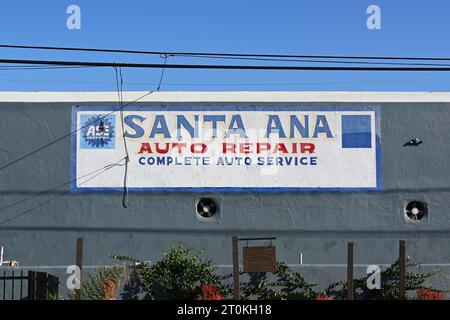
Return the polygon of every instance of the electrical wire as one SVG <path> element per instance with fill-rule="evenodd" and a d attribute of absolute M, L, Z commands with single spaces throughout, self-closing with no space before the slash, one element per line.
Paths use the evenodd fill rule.
<path fill-rule="evenodd" d="M 73 69 L 90 68 L 94 68 L 96 67 L 78 66 L 52 66 L 44 67 L 46 66 L 41 67 L 37 67 L 34 65 L 30 65 L 32 66 L 1 66 L 0 69 L 2 71 L 10 71 L 29 70 L 50 70 L 69 69 Z"/>
<path fill-rule="evenodd" d="M 166 60 L 168 56 L 177 57 L 198 58 L 205 59 L 234 60 L 260 61 L 283 62 L 296 62 L 315 63 L 338 64 L 353 64 L 376 65 L 392 65 L 415 66 L 450 66 L 450 64 L 422 63 L 412 63 L 390 62 L 382 62 L 360 61 L 349 61 L 327 60 L 310 60 L 304 59 L 282 58 L 269 58 L 247 57 L 240 57 L 218 56 L 193 55 L 189 54 L 181 54 L 177 55 L 169 54 L 161 54 L 161 56 L 166 57 Z M 43 69 L 57 69 L 54 67 L 36 67 L 34 68 L 17 68 L 13 70 Z M 67 67 L 58 67 L 61 68 L 69 68 Z M 74 68 L 81 68 L 79 67 L 71 67 Z"/>
<path fill-rule="evenodd" d="M 123 107 L 123 78 L 121 68 L 113 68 L 115 69 L 118 98 L 120 109 L 120 115 L 122 130 L 122 136 L 124 145 L 125 159 L 124 175 L 123 188 L 123 195 L 122 204 L 124 208 L 128 208 L 128 191 L 127 184 L 128 172 L 129 154 L 125 132 L 124 116 Z"/>
<path fill-rule="evenodd" d="M 17 158 L 14 160 L 0 167 L 0 171 L 1 171 L 33 155 L 62 140 L 72 135 L 98 121 L 103 119 L 116 112 L 136 102 L 153 93 L 155 91 L 150 91 L 145 94 L 130 102 L 122 106 L 117 108 L 110 112 L 92 121 L 87 123 L 83 126 L 67 133 L 60 137 L 34 150 Z"/>
<path fill-rule="evenodd" d="M 231 82 L 223 83 L 164 83 L 165 86 L 289 86 L 324 85 L 347 84 L 374 83 L 390 83 L 411 82 L 434 81 L 444 81 L 449 80 L 446 78 L 426 78 L 422 79 L 408 79 L 386 80 L 372 80 L 350 81 L 341 81 L 309 82 L 278 82 L 256 83 L 247 83 L 243 82 L 229 83 Z M 0 81 L 9 82 L 19 82 L 42 83 L 58 83 L 81 84 L 115 85 L 115 82 L 97 81 L 60 81 L 42 80 L 14 79 L 0 78 Z M 136 86 L 147 86 L 152 85 L 157 87 L 158 83 L 150 84 L 146 82 L 127 82 L 127 85 Z"/>
<path fill-rule="evenodd" d="M 127 170 L 129 159 L 129 154 L 125 134 L 123 109 L 127 106 L 138 101 L 154 92 L 154 90 L 150 91 L 129 103 L 123 105 L 123 77 L 120 67 L 119 69 L 115 68 L 116 74 L 116 81 L 118 93 L 119 107 L 109 113 L 102 116 L 95 120 L 90 122 L 79 128 L 70 132 L 55 140 L 27 154 L 22 156 L 7 164 L 1 167 L 0 166 L 0 171 L 20 161 L 25 159 L 34 154 L 68 137 L 98 121 L 103 119 L 115 112 L 120 111 L 122 126 L 122 131 L 124 142 L 125 153 L 126 153 L 125 157 L 113 164 L 108 165 L 102 168 L 81 177 L 77 179 L 73 179 L 68 182 L 64 183 L 52 188 L 39 193 L 30 197 L 23 199 L 0 208 L 0 210 L 4 210 L 38 197 L 54 191 L 66 185 L 88 176 L 102 169 L 100 173 L 82 183 L 86 183 L 105 171 L 115 166 L 120 165 L 119 162 L 125 159 L 125 165 L 124 186 L 124 194 L 122 203 L 126 209 L 128 206 Z M 0 223 L 2 225 L 12 220 L 28 213 L 35 209 L 40 207 L 57 198 L 59 196 L 56 196 L 38 205 Z M 158 84 L 158 89 L 161 86 L 163 78 L 163 69 Z"/>
<path fill-rule="evenodd" d="M 110 167 L 111 165 L 118 166 L 124 166 L 119 164 L 122 160 L 126 160 L 123 158 L 113 164 L 107 165 L 96 170 L 81 176 L 82 177 L 75 178 L 69 181 L 60 184 L 49 189 L 45 190 L 26 198 L 17 201 L 9 204 L 2 207 L 0 207 L 0 211 L 2 211 L 18 205 L 41 196 L 51 193 L 67 185 L 70 185 L 76 182 L 100 171 Z"/>
<path fill-rule="evenodd" d="M 98 121 L 103 119 L 116 112 L 122 110 L 126 107 L 136 102 L 153 93 L 154 91 L 153 89 L 145 94 L 130 102 L 129 103 L 120 105 L 119 107 L 108 113 L 92 121 L 85 124 L 85 125 L 73 130 L 66 134 L 38 148 L 0 167 L 0 171 L 1 171 L 33 155 L 66 138 L 72 135 Z M 158 86 L 159 89 L 162 83 L 163 77 L 161 74 Z M 123 129 L 123 134 L 125 134 L 124 131 Z M 164 72 L 164 69 L 161 71 Z"/>
<path fill-rule="evenodd" d="M 128 206 L 127 170 L 129 159 L 129 154 L 125 135 L 123 111 L 125 107 L 133 103 L 154 92 L 155 91 L 151 91 L 129 103 L 125 105 L 123 103 L 123 76 L 120 69 L 115 68 L 116 74 L 116 81 L 118 92 L 119 108 L 79 128 L 65 135 L 42 147 L 35 150 L 30 153 L 19 158 L 0 168 L 1 170 L 9 166 L 34 154 L 39 151 L 73 134 L 99 120 L 103 119 L 116 111 L 120 110 L 125 150 L 126 156 L 112 164 L 107 165 L 101 168 L 77 178 L 73 179 L 27 198 L 15 202 L 2 207 L 0 207 L 0 211 L 4 210 L 23 203 L 41 196 L 43 196 L 63 187 L 68 184 L 71 184 L 81 179 L 83 179 L 93 174 L 96 174 L 76 186 L 81 185 L 93 179 L 108 170 L 116 166 L 125 166 L 124 185 L 124 194 L 122 204 L 126 209 Z M 58 195 L 37 205 L 1 222 L 0 221 L 0 226 L 29 213 L 38 208 L 56 199 L 62 195 Z M 161 76 L 158 84 L 158 88 L 161 86 L 163 77 Z M 123 165 L 119 163 L 124 160 L 126 161 Z"/>
<path fill-rule="evenodd" d="M 283 54 L 270 54 L 248 53 L 228 53 L 206 52 L 182 52 L 160 51 L 129 50 L 117 49 L 84 48 L 78 47 L 39 46 L 22 45 L 0 44 L 0 48 L 28 49 L 39 50 L 77 51 L 84 52 L 122 53 L 131 54 L 158 55 L 187 56 L 185 55 L 208 56 L 239 57 L 255 57 L 278 58 L 303 58 L 326 59 L 350 59 L 373 60 L 411 60 L 442 61 L 450 61 L 450 58 L 440 57 L 404 57 L 382 56 L 358 56 L 336 55 L 305 55 Z"/>
<path fill-rule="evenodd" d="M 162 69 L 160 77 L 158 86 L 156 91 L 160 91 L 161 84 L 164 76 L 165 68 L 165 67 L 167 63 L 168 55 L 163 55 L 165 56 L 161 56 L 164 58 L 164 65 Z"/>
<path fill-rule="evenodd" d="M 284 65 L 246 65 L 192 64 L 168 64 L 146 63 L 120 63 L 104 62 L 82 61 L 28 60 L 20 59 L 0 59 L 0 63 L 28 64 L 45 65 L 70 66 L 104 67 L 142 68 L 147 69 L 161 68 L 180 69 L 211 69 L 234 70 L 275 70 L 286 71 L 290 70 L 305 71 L 394 71 L 437 72 L 441 71 L 446 72 L 450 71 L 450 67 L 436 66 L 432 67 L 360 67 L 362 66 L 354 67 L 344 66 L 340 67 L 334 66 L 310 66 L 292 65 L 288 66 Z"/>
<path fill-rule="evenodd" d="M 55 196 L 29 209 L 23 211 L 18 214 L 15 215 L 0 222 L 0 225 L 3 225 L 29 213 L 33 211 L 38 208 L 39 208 L 63 195 L 59 194 Z M 89 178 L 78 184 L 76 185 L 78 186 L 82 185 L 90 181 L 107 171 L 116 166 L 122 165 L 117 162 L 116 163 L 110 164 L 102 168 L 100 172 L 98 172 L 99 170 L 94 171 L 99 173 L 97 173 L 93 176 Z M 70 191 L 71 191 L 75 190 L 72 187 Z M 87 175 L 90 175 L 94 173 L 91 173 Z M 123 160 L 122 158 L 119 162 Z"/>
<path fill-rule="evenodd" d="M 285 62 L 297 62 L 316 63 L 339 64 L 355 64 L 378 65 L 394 65 L 417 66 L 450 66 L 450 64 L 423 63 L 412 63 L 390 62 L 382 62 L 360 61 L 349 61 L 327 60 L 312 60 L 284 58 L 285 59 L 275 58 L 239 57 L 217 56 L 188 55 L 176 55 L 174 56 L 181 57 L 197 58 L 208 59 L 236 60 L 262 61 Z"/>

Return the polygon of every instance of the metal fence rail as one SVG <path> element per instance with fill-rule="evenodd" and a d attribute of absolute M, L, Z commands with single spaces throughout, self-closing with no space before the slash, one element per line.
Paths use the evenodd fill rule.
<path fill-rule="evenodd" d="M 4 270 L 2 274 L 0 274 L 1 300 L 46 300 L 53 296 L 57 296 L 59 293 L 59 279 L 55 276 L 44 272 L 28 271 L 26 274 L 22 269 L 21 271 L 9 270 Z"/>
<path fill-rule="evenodd" d="M 5 270 L 0 278 L 0 282 L 2 286 L 2 300 L 17 300 L 21 300 L 25 298 L 24 293 L 24 281 L 28 287 L 28 275 L 24 275 L 24 271 L 20 271 L 18 275 L 14 270 L 10 271 L 10 275 L 7 275 L 8 272 Z M 17 290 L 16 286 L 16 282 L 19 282 L 19 288 L 18 292 L 20 298 L 16 299 L 16 294 Z M 7 289 L 9 283 L 10 290 Z"/>

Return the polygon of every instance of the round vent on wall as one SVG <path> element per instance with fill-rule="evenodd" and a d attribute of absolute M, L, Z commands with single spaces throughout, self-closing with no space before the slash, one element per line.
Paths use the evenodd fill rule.
<path fill-rule="evenodd" d="M 218 205 L 217 201 L 211 198 L 201 198 L 197 204 L 197 212 L 200 216 L 205 218 L 209 218 L 213 216 L 217 213 L 218 209 Z"/>
<path fill-rule="evenodd" d="M 410 202 L 406 205 L 405 212 L 409 219 L 414 220 L 421 220 L 427 213 L 427 208 L 425 203 L 418 201 L 413 201 L 411 202 Z"/>

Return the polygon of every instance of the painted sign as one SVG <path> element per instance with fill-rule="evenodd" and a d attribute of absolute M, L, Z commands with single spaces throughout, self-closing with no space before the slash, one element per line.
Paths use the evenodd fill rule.
<path fill-rule="evenodd" d="M 250 106 L 181 106 L 127 106 L 121 114 L 116 107 L 73 107 L 73 120 L 72 153 L 73 190 L 78 191 L 99 191 L 122 190 L 125 180 L 130 191 L 214 191 L 361 191 L 380 190 L 381 184 L 379 119 L 377 107 Z M 129 161 L 125 163 L 127 153 Z"/>

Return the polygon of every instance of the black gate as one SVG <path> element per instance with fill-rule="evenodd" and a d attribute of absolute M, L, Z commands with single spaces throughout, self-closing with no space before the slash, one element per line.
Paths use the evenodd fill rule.
<path fill-rule="evenodd" d="M 0 296 L 2 300 L 46 300 L 58 297 L 59 291 L 59 279 L 55 276 L 44 272 L 28 271 L 27 275 L 23 271 L 5 270 L 0 276 Z"/>

